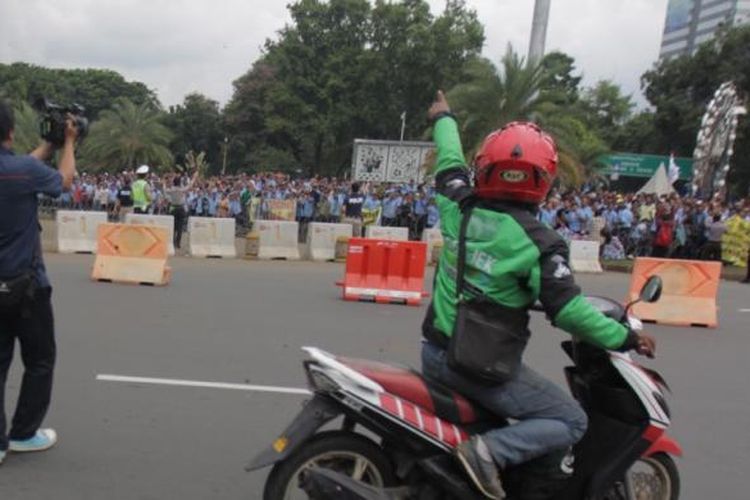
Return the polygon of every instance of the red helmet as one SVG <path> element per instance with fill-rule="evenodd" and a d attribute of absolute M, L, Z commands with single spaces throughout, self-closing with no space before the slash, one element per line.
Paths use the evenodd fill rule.
<path fill-rule="evenodd" d="M 535 123 L 511 122 L 503 128 L 488 135 L 475 159 L 475 194 L 482 198 L 499 199 L 539 204 L 544 200 L 556 176 L 558 156 L 556 146 L 552 138 L 541 130 Z"/>

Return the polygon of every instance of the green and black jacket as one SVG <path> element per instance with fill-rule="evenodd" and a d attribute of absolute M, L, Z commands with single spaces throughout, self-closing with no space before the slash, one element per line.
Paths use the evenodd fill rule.
<path fill-rule="evenodd" d="M 569 251 L 567 244 L 557 233 L 540 223 L 535 216 L 536 207 L 517 204 L 481 201 L 474 205 L 466 236 L 465 292 L 469 295 L 482 295 L 498 308 L 493 316 L 515 327 L 528 330 L 528 309 L 538 300 L 555 326 L 595 345 L 609 349 L 621 348 L 628 338 L 628 329 L 616 321 L 603 315 L 584 299 L 568 265 Z M 455 120 L 450 116 L 444 116 L 435 121 L 434 138 L 437 148 L 436 183 L 440 223 L 444 244 L 435 280 L 432 302 L 423 326 L 424 337 L 445 347 L 453 331 L 456 314 L 456 276 L 459 232 L 462 216 L 462 205 L 471 197 L 472 189 Z"/>

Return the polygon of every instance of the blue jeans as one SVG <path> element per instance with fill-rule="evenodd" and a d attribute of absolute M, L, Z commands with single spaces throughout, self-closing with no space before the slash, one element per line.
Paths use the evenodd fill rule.
<path fill-rule="evenodd" d="M 517 420 L 515 424 L 486 432 L 482 436 L 499 467 L 503 468 L 519 464 L 555 451 L 564 450 L 578 442 L 583 436 L 587 427 L 587 416 L 578 403 L 558 386 L 535 372 L 523 363 L 515 379 L 500 385 L 489 385 L 478 382 L 450 369 L 447 362 L 446 350 L 424 341 L 422 351 L 422 370 L 425 375 L 460 393 L 496 415 Z"/>

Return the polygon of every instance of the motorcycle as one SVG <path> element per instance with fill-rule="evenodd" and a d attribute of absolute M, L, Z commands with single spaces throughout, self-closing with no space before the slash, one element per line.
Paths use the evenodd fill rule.
<path fill-rule="evenodd" d="M 314 347 L 304 347 L 309 357 L 303 364 L 314 395 L 283 433 L 245 468 L 250 471 L 273 465 L 264 487 L 264 500 L 287 500 L 297 498 L 359 500 L 483 499 L 453 457 L 455 447 L 473 434 L 510 424 L 505 420 L 482 409 L 480 401 L 472 401 L 408 368 L 384 363 L 336 356 Z M 568 386 L 589 417 L 589 427 L 583 439 L 570 451 L 556 452 L 501 472 L 507 500 L 678 500 L 681 481 L 673 457 L 683 455 L 680 445 L 665 433 L 670 424 L 670 411 L 665 396 L 669 386 L 658 373 L 640 365 L 627 353 L 609 351 L 580 342 L 563 341 L 562 348 L 574 363 L 564 369 Z M 586 298 L 604 314 L 640 331 L 643 323 L 628 313 L 636 301 L 655 302 L 661 294 L 661 279 L 652 276 L 641 290 L 639 299 L 625 307 L 612 299 L 594 296 Z"/>

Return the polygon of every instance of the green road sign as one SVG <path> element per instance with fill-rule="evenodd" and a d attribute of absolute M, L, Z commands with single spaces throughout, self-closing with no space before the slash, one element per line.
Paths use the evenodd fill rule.
<path fill-rule="evenodd" d="M 608 155 L 604 155 L 599 158 L 599 163 L 604 166 L 599 171 L 606 175 L 611 176 L 617 174 L 622 177 L 631 177 L 650 178 L 662 163 L 665 167 L 668 175 L 669 171 L 669 156 L 648 155 L 625 153 L 615 153 Z M 691 180 L 693 173 L 693 158 L 675 157 L 675 162 L 678 166 L 680 171 L 679 180 Z"/>

